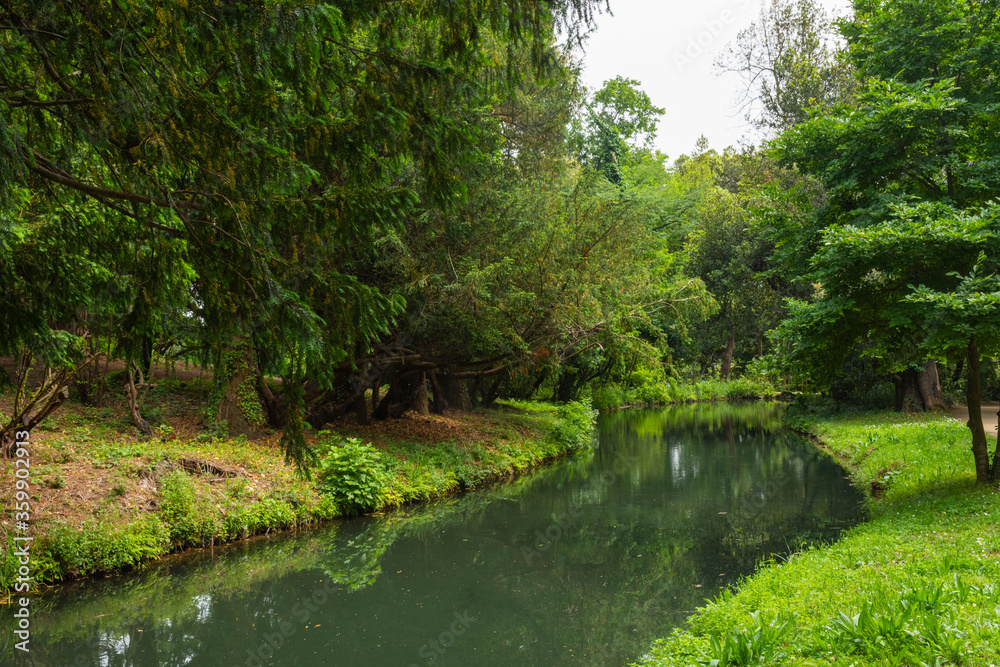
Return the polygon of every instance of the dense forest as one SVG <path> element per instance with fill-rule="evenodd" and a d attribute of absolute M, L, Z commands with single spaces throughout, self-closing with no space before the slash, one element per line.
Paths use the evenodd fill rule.
<path fill-rule="evenodd" d="M 672 162 L 652 145 L 670 121 L 637 81 L 620 76 L 591 91 L 580 83 L 579 48 L 607 5 L 593 0 L 336 1 L 80 0 L 58 3 L 0 0 L 0 355 L 12 359 L 13 413 L 1 416 L 0 448 L 9 456 L 17 429 L 36 427 L 72 393 L 87 404 L 123 387 L 136 429 L 149 433 L 141 403 L 153 358 L 210 366 L 216 379 L 206 418 L 235 436 L 280 427 L 288 459 L 306 467 L 316 458 L 302 433 L 348 413 L 361 422 L 490 404 L 501 398 L 662 400 L 666 387 L 698 377 L 751 378 L 798 391 L 821 391 L 837 402 L 929 409 L 955 397 L 970 406 L 977 477 L 987 482 L 1000 465 L 989 457 L 977 406 L 999 393 L 1000 258 L 998 82 L 1000 39 L 996 0 L 855 0 L 853 16 L 834 22 L 813 0 L 772 0 L 718 63 L 744 77 L 747 115 L 767 139 L 760 147 L 715 151 L 704 141 Z"/>

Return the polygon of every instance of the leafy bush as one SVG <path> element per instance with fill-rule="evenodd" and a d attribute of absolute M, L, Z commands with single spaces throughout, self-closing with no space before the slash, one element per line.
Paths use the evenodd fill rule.
<path fill-rule="evenodd" d="M 851 406 L 861 410 L 889 410 L 893 408 L 895 396 L 895 389 L 892 382 L 887 381 L 877 383 L 863 388 L 859 388 L 849 396 L 848 402 Z"/>
<path fill-rule="evenodd" d="M 608 410 L 613 410 L 633 403 L 633 392 L 625 389 L 620 385 L 616 383 L 608 383 L 592 389 L 591 394 L 591 399 L 593 407 L 601 411 Z"/>
<path fill-rule="evenodd" d="M 768 380 L 764 378 L 756 378 L 745 376 L 726 383 L 725 392 L 725 398 L 747 399 L 754 398 L 767 398 L 775 396 L 778 392 Z"/>
<path fill-rule="evenodd" d="M 556 423 L 549 435 L 550 441 L 568 451 L 575 451 L 591 445 L 597 411 L 593 409 L 588 401 L 572 401 L 558 406 Z"/>
<path fill-rule="evenodd" d="M 337 443 L 327 441 L 321 446 L 320 461 L 317 477 L 317 483 L 320 490 L 332 496 L 338 505 L 346 514 L 358 514 L 378 509 L 385 504 L 391 476 L 389 471 L 395 468 L 394 459 L 357 438 L 347 438 Z"/>

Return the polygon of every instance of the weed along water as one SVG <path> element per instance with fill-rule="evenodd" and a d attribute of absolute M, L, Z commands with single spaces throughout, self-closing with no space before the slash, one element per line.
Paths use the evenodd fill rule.
<path fill-rule="evenodd" d="M 600 417 L 598 445 L 590 451 L 501 486 L 373 517 L 337 522 L 316 530 L 260 539 L 161 561 L 137 573 L 101 581 L 85 581 L 33 599 L 31 653 L 14 650 L 7 623 L 2 631 L 1 664 L 58 665 L 362 665 L 407 667 L 429 665 L 621 665 L 637 658 L 655 638 L 665 635 L 701 603 L 752 571 L 761 559 L 783 556 L 807 543 L 832 540 L 859 518 L 860 497 L 831 460 L 780 427 L 781 405 L 692 404 L 667 410 L 624 411 Z"/>

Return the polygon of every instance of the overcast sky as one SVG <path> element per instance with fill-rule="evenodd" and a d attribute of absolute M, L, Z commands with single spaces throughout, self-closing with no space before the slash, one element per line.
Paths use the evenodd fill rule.
<path fill-rule="evenodd" d="M 682 154 L 691 152 L 699 136 L 706 135 L 711 147 L 720 151 L 728 145 L 738 146 L 744 139 L 757 143 L 741 112 L 737 109 L 739 78 L 734 74 L 719 75 L 714 65 L 717 56 L 736 35 L 758 17 L 762 0 L 611 0 L 612 16 L 605 14 L 597 18 L 598 29 L 588 40 L 585 51 L 583 81 L 591 89 L 599 89 L 604 81 L 619 75 L 638 80 L 655 105 L 667 110 L 660 121 L 656 147 L 674 160 Z M 823 0 L 824 6 L 840 15 L 847 14 L 849 0 Z"/>

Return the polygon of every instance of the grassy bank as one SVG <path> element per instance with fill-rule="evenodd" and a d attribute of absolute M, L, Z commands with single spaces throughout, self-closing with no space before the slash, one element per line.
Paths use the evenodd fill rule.
<path fill-rule="evenodd" d="M 370 512 L 480 486 L 510 476 L 585 446 L 590 440 L 594 412 L 578 402 L 559 407 L 537 403 L 510 403 L 491 410 L 428 416 L 411 415 L 365 427 L 342 424 L 336 431 L 307 434 L 322 456 L 310 480 L 301 479 L 283 459 L 276 432 L 257 442 L 221 437 L 197 426 L 197 413 L 208 383 L 161 381 L 149 403 L 157 406 L 155 437 L 139 439 L 118 405 L 99 409 L 67 403 L 31 435 L 31 574 L 34 585 L 125 570 L 173 552 L 231 541 L 271 531 L 297 528 L 338 517 Z M 12 549 L 15 532 L 14 462 L 3 460 L 0 490 L 0 591 L 9 592 L 15 583 L 17 560 Z"/>
<path fill-rule="evenodd" d="M 681 630 L 657 642 L 638 664 L 647 667 L 663 665 L 940 665 L 999 665 L 1000 633 L 1000 498 L 995 488 L 975 485 L 969 432 L 963 424 L 940 415 L 901 416 L 892 412 L 848 416 L 790 415 L 790 424 L 813 434 L 849 469 L 853 482 L 868 491 L 871 520 L 848 531 L 839 542 L 793 554 L 786 561 L 765 563 L 758 572 L 698 610 Z"/>
<path fill-rule="evenodd" d="M 771 399 L 777 397 L 780 392 L 766 379 L 744 377 L 731 380 L 705 379 L 687 383 L 679 383 L 673 380 L 664 381 L 644 382 L 634 387 L 627 387 L 613 383 L 601 386 L 593 390 L 591 398 L 594 407 L 599 410 L 612 410 L 624 407 L 652 406 L 704 401 Z"/>

